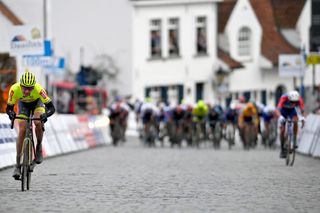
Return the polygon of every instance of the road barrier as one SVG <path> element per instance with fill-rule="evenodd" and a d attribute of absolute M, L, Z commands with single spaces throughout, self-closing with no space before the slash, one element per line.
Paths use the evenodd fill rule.
<path fill-rule="evenodd" d="M 305 126 L 301 132 L 301 134 L 299 138 L 299 145 L 298 152 L 302 153 L 303 154 L 310 155 L 314 157 L 320 157 L 320 115 L 311 114 L 309 115 L 308 115 L 305 122 Z"/>
<path fill-rule="evenodd" d="M 99 115 L 95 116 L 83 115 L 71 115 L 55 114 L 48 119 L 49 120 L 45 124 L 45 133 L 43 139 L 43 158 L 84 150 L 98 146 L 107 144 L 111 144 L 111 140 L 109 132 L 109 120 L 107 116 Z M 16 143 L 18 128 L 16 124 L 14 129 L 10 128 L 11 123 L 7 114 L 0 113 L 0 169 L 3 168 L 14 165 L 16 156 Z"/>

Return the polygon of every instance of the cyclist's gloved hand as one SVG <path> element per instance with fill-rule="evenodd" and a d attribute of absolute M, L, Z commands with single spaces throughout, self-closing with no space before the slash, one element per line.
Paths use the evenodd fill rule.
<path fill-rule="evenodd" d="M 8 111 L 8 113 L 7 113 L 9 117 L 10 121 L 11 120 L 15 119 L 16 115 L 17 114 L 13 111 Z"/>
<path fill-rule="evenodd" d="M 40 115 L 40 118 L 43 123 L 45 123 L 47 120 L 47 115 L 48 114 L 44 113 Z"/>

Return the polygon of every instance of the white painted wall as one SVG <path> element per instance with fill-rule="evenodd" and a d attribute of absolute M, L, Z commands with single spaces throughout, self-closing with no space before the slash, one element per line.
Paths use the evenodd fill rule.
<path fill-rule="evenodd" d="M 0 13 L 0 47 L 0 53 L 8 53 L 10 47 L 10 43 L 9 32 L 12 25 L 5 16 L 4 17 L 2 13 Z"/>
<path fill-rule="evenodd" d="M 139 6 L 135 5 L 134 9 L 133 26 L 134 31 L 133 36 L 133 42 L 134 92 L 141 100 L 144 96 L 144 90 L 146 86 L 154 86 L 178 84 L 183 84 L 185 87 L 185 95 L 187 87 L 192 90 L 190 100 L 194 101 L 195 97 L 195 86 L 196 82 L 202 82 L 207 83 L 205 90 L 204 95 L 208 97 L 213 95 L 210 87 L 213 75 L 213 65 L 217 63 L 216 42 L 217 16 L 216 18 L 217 11 L 216 3 L 210 3 L 184 4 L 145 6 Z M 150 26 L 149 28 L 150 19 L 160 18 L 162 21 L 162 36 L 163 40 L 162 45 L 163 55 L 163 59 L 159 60 L 150 60 Z M 168 58 L 167 53 L 168 52 L 167 39 L 168 30 L 167 25 L 167 20 L 174 17 L 179 18 L 180 26 L 180 58 Z M 195 47 L 195 21 L 197 16 L 207 16 L 207 28 L 208 56 L 197 57 Z"/>
<path fill-rule="evenodd" d="M 239 0 L 235 6 L 228 22 L 225 29 L 225 33 L 229 39 L 230 55 L 235 59 L 243 64 L 245 68 L 236 71 L 231 74 L 230 79 L 230 91 L 239 91 L 261 89 L 265 87 L 265 86 L 261 84 L 262 78 L 259 61 L 259 57 L 261 53 L 261 47 L 262 29 L 258 20 L 248 0 Z M 239 56 L 238 51 L 238 40 L 239 32 L 242 27 L 248 27 L 251 31 L 252 40 L 251 47 L 252 52 L 250 56 Z"/>

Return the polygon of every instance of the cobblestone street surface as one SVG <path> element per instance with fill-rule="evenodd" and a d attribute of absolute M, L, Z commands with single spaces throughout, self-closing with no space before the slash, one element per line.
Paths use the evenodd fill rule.
<path fill-rule="evenodd" d="M 245 151 L 238 145 L 230 152 L 225 145 L 219 150 L 215 150 L 211 147 L 173 149 L 168 146 L 153 148 L 147 148 L 142 146 L 135 137 L 130 137 L 124 146 L 118 147 L 107 146 L 91 150 L 44 160 L 42 164 L 36 167 L 32 177 L 32 183 L 30 191 L 20 192 L 20 182 L 16 181 L 11 177 L 13 169 L 10 168 L 0 171 L 0 212 L 144 212 L 264 212 L 320 212 L 320 160 L 298 154 L 294 167 L 286 167 L 284 160 L 279 160 L 279 150 L 269 150 L 259 147 L 255 150 Z"/>

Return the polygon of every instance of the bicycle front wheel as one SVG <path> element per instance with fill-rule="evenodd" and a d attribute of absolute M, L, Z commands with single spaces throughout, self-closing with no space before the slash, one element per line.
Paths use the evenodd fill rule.
<path fill-rule="evenodd" d="M 292 155 L 292 159 L 290 165 L 291 166 L 293 166 L 295 159 L 295 149 L 296 143 L 297 142 L 293 141 L 293 144 L 291 148 Z"/>
<path fill-rule="evenodd" d="M 25 138 L 23 142 L 23 161 L 22 165 L 21 184 L 21 189 L 23 192 L 26 188 L 28 191 L 30 187 L 31 177 L 30 168 L 32 156 L 32 144 L 30 139 L 29 138 Z"/>
<path fill-rule="evenodd" d="M 27 170 L 28 170 L 27 166 L 23 165 L 22 167 L 21 180 L 21 190 L 24 191 L 25 191 L 25 190 L 27 186 L 27 175 L 28 177 L 27 172 L 28 174 Z"/>
<path fill-rule="evenodd" d="M 28 166 L 27 169 L 27 190 L 31 189 L 30 188 L 31 182 L 31 175 L 30 166 Z"/>
<path fill-rule="evenodd" d="M 291 141 L 290 143 L 291 139 L 289 136 L 286 141 L 285 147 L 286 149 L 286 165 L 288 166 L 290 164 L 290 160 L 291 146 Z"/>

